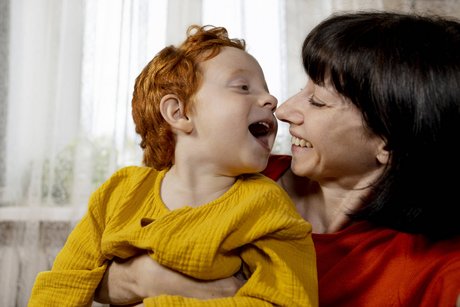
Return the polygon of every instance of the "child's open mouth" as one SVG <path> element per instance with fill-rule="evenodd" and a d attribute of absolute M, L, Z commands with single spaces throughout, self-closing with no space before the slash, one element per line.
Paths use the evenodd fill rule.
<path fill-rule="evenodd" d="M 262 121 L 260 121 L 250 124 L 248 128 L 250 132 L 253 136 L 257 138 L 268 135 L 271 131 L 272 130 L 271 125 L 270 123 Z"/>
<path fill-rule="evenodd" d="M 264 148 L 270 151 L 273 144 L 270 142 L 272 141 L 270 137 L 272 134 L 276 133 L 276 125 L 274 121 L 268 120 L 259 120 L 249 125 L 248 128 L 250 132 Z"/>

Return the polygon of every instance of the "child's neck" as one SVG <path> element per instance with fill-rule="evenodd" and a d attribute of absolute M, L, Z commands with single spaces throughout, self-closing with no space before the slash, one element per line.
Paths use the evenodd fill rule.
<path fill-rule="evenodd" d="M 162 200 L 169 209 L 172 210 L 185 206 L 197 207 L 208 203 L 224 194 L 234 183 L 236 179 L 233 177 L 220 175 L 210 171 L 205 168 L 200 168 L 196 166 L 181 166 L 176 164 L 172 166 L 170 170 L 166 173 L 161 185 L 160 191 Z"/>

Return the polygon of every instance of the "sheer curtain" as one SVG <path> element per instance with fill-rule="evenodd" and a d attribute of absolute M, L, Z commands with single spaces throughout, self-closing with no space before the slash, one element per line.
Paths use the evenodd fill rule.
<path fill-rule="evenodd" d="M 130 164 L 141 164 L 141 154 L 131 117 L 130 102 L 135 77 L 154 54 L 167 44 L 176 44 L 183 40 L 186 28 L 193 23 L 226 26 L 232 36 L 246 39 L 249 51 L 259 60 L 265 72 L 270 90 L 281 102 L 302 87 L 305 79 L 300 62 L 300 45 L 308 30 L 333 11 L 360 9 L 425 10 L 433 9 L 432 1 L 385 1 L 357 0 L 353 1 L 285 0 L 154 0 L 2 0 L 9 12 L 6 16 L 8 33 L 0 36 L 8 39 L 8 51 L 0 60 L 7 69 L 5 86 L 0 105 L 2 123 L 0 127 L 0 207 L 28 207 L 35 215 L 45 211 L 32 208 L 55 207 L 83 211 L 91 192 L 119 167 Z M 289 153 L 289 145 L 286 125 L 281 124 L 274 152 Z M 437 12 L 447 14 L 459 13 L 457 1 L 438 1 Z"/>
<path fill-rule="evenodd" d="M 3 161 L 6 167 L 1 170 L 5 179 L 1 191 L 0 205 L 28 207 L 35 215 L 45 211 L 32 209 L 47 207 L 71 207 L 78 211 L 85 207 L 89 194 L 117 168 L 130 164 L 141 164 L 141 155 L 130 112 L 130 100 L 135 77 L 154 54 L 167 44 L 176 44 L 183 40 L 186 28 L 193 23 L 226 26 L 231 36 L 246 38 L 249 52 L 258 58 L 264 68 L 271 91 L 282 100 L 289 92 L 284 84 L 288 71 L 287 63 L 281 59 L 287 54 L 286 2 L 278 0 L 227 0 L 223 1 L 199 0 L 141 0 L 127 1 L 94 0 L 88 1 L 70 0 L 9 1 L 10 9 L 8 96 L 4 104 L 7 111 Z M 299 50 L 300 42 L 295 41 L 295 50 Z M 270 22 L 260 22 L 261 18 Z M 275 150 L 282 150 L 278 145 Z"/>

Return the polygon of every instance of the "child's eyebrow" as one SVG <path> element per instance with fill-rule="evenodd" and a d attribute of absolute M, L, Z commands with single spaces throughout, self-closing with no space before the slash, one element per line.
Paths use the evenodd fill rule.
<path fill-rule="evenodd" d="M 243 74 L 247 74 L 251 72 L 250 71 L 246 69 L 245 69 L 240 68 L 233 70 L 230 75 L 231 77 L 236 76 Z"/>

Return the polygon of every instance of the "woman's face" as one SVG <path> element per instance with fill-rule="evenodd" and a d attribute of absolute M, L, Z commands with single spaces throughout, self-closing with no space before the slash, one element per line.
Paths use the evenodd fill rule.
<path fill-rule="evenodd" d="M 323 184 L 337 183 L 349 187 L 353 187 L 364 179 L 382 171 L 382 164 L 387 162 L 387 154 L 384 148 L 384 143 L 381 138 L 373 134 L 365 127 L 361 111 L 351 102 L 337 93 L 331 85 L 320 86 L 309 80 L 304 88 L 281 105 L 276 112 L 277 119 L 290 124 L 292 159 L 292 169 L 295 174 L 313 179 Z"/>

